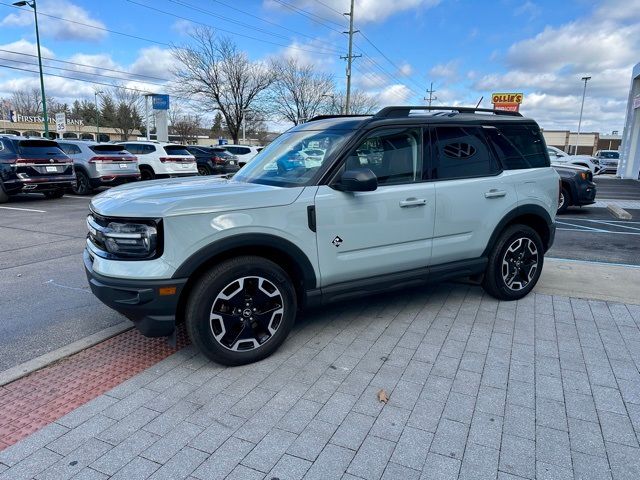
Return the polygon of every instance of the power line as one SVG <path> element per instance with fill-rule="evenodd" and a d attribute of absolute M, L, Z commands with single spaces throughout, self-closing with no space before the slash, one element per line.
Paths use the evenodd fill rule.
<path fill-rule="evenodd" d="M 166 85 L 162 84 L 145 81 L 141 81 L 130 79 L 125 79 L 109 75 L 94 73 L 81 72 L 73 69 L 48 65 L 45 65 L 46 68 L 50 68 L 63 71 L 73 72 L 82 75 L 82 74 L 100 77 L 112 79 L 122 81 L 137 81 L 140 83 L 163 87 L 166 87 Z M 20 60 L 5 58 L 0 57 L 0 61 L 10 62 L 17 63 L 34 66 L 38 66 L 39 64 Z"/>
<path fill-rule="evenodd" d="M 133 73 L 114 69 L 110 69 L 105 67 L 94 65 L 80 63 L 56 59 L 42 56 L 41 59 L 49 61 L 63 63 L 81 67 L 92 68 L 117 73 L 119 73 L 130 76 L 148 78 L 164 82 L 168 82 L 171 80 L 163 78 L 147 75 Z M 37 58 L 37 55 L 18 52 L 4 49 L 0 49 L 0 52 Z M 122 79 L 124 80 L 139 81 L 135 79 Z M 87 73 L 89 72 L 84 72 L 78 71 L 78 73 Z M 58 68 L 54 66 L 50 66 L 53 68 Z"/>
<path fill-rule="evenodd" d="M 225 29 L 195 20 L 154 7 L 132 0 L 125 0 L 128 2 L 168 16 L 174 17 L 183 20 L 206 27 L 213 28 L 229 34 L 247 38 L 261 42 L 307 52 L 319 54 L 329 54 L 330 52 L 316 50 L 312 50 L 275 42 L 244 34 Z"/>
<path fill-rule="evenodd" d="M 342 16 L 344 12 L 340 12 L 340 11 L 334 8 L 320 0 L 316 0 L 316 2 L 320 4 L 330 10 L 336 13 L 341 16 Z"/>
<path fill-rule="evenodd" d="M 171 47 L 171 44 L 158 41 L 134 35 L 116 31 L 94 25 L 84 23 L 73 20 L 66 18 L 56 16 L 42 12 L 39 9 L 38 14 L 39 16 L 43 16 L 70 23 L 110 33 L 144 41 L 164 46 Z M 19 10 L 30 11 L 25 8 L 20 7 L 4 2 L 0 2 L 0 5 L 6 6 L 19 9 Z"/>
<path fill-rule="evenodd" d="M 325 23 L 328 22 L 343 28 L 343 25 L 315 14 L 307 11 L 298 7 L 285 2 L 281 0 L 272 0 L 288 9 L 293 11 L 331 30 L 338 33 L 342 33 L 341 31 L 334 28 Z"/>

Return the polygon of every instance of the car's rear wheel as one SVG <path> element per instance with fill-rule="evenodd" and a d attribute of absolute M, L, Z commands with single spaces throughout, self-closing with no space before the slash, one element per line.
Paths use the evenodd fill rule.
<path fill-rule="evenodd" d="M 517 224 L 509 227 L 501 234 L 490 255 L 482 285 L 485 291 L 495 298 L 502 300 L 516 300 L 524 297 L 534 288 L 540 276 L 544 259 L 544 248 L 539 234 L 529 226 Z"/>
<path fill-rule="evenodd" d="M 146 166 L 142 167 L 141 165 L 140 170 L 140 175 L 141 173 L 140 180 L 143 180 L 141 181 L 151 180 L 155 179 L 155 173 L 152 168 Z"/>
<path fill-rule="evenodd" d="M 185 313 L 187 330 L 192 341 L 208 358 L 224 365 L 240 365 L 257 361 L 272 354 L 286 338 L 294 324 L 296 312 L 296 294 L 290 278 L 278 265 L 262 257 L 242 256 L 225 261 L 209 270 L 198 280 L 189 297 Z"/>
<path fill-rule="evenodd" d="M 82 170 L 76 170 L 76 184 L 72 188 L 73 193 L 80 195 L 86 195 L 91 193 L 92 189 L 89 178 Z"/>
<path fill-rule="evenodd" d="M 560 194 L 558 208 L 557 213 L 560 214 L 564 213 L 571 204 L 571 194 L 568 189 L 563 185 Z"/>
<path fill-rule="evenodd" d="M 51 190 L 43 192 L 45 198 L 50 199 L 56 199 L 61 198 L 65 195 L 65 190 L 63 189 L 54 189 L 56 190 Z"/>
<path fill-rule="evenodd" d="M 212 172 L 211 171 L 209 167 L 205 165 L 198 165 L 197 170 L 198 170 L 198 174 L 202 176 L 211 175 Z"/>

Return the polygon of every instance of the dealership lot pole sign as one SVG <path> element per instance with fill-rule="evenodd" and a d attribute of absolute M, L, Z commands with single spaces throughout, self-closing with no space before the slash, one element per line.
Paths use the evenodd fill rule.
<path fill-rule="evenodd" d="M 519 111 L 519 107 L 523 100 L 523 93 L 493 93 L 491 98 L 495 110 L 502 110 L 518 112 Z"/>

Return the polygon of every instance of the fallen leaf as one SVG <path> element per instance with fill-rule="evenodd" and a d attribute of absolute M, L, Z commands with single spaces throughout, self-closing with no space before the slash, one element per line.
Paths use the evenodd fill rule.
<path fill-rule="evenodd" d="M 377 396 L 379 401 L 385 403 L 385 405 L 388 401 L 388 396 L 385 390 L 383 389 L 382 389 L 378 392 Z"/>

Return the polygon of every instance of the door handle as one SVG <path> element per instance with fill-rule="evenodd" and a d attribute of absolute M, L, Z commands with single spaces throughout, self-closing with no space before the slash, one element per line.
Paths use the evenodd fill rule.
<path fill-rule="evenodd" d="M 507 193 L 506 191 L 494 189 L 489 190 L 491 191 L 485 192 L 484 196 L 489 199 L 492 198 L 496 198 L 505 197 Z"/>
<path fill-rule="evenodd" d="M 419 199 L 411 197 L 399 202 L 400 207 L 405 208 L 409 207 L 422 206 L 426 205 L 427 202 L 426 199 Z"/>

